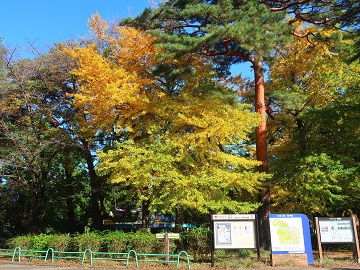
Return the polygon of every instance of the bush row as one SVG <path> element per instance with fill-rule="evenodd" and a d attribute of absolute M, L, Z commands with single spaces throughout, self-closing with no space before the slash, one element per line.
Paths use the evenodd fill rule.
<path fill-rule="evenodd" d="M 59 251 L 82 251 L 89 249 L 95 252 L 99 251 L 106 252 L 127 252 L 132 249 L 139 253 L 164 253 L 164 239 L 157 239 L 155 234 L 150 233 L 146 230 L 140 230 L 136 232 L 126 233 L 122 231 L 106 231 L 102 232 L 96 231 L 87 231 L 82 234 L 69 235 L 67 234 L 50 235 L 46 234 L 18 236 L 10 239 L 6 242 L 7 248 L 11 249 L 18 247 L 24 250 L 46 250 L 49 248 Z M 183 250 L 190 254 L 193 261 L 201 261 L 206 258 L 210 251 L 209 229 L 205 227 L 198 228 L 194 228 L 188 231 L 180 233 L 180 239 L 170 239 L 170 253 L 176 253 Z"/>

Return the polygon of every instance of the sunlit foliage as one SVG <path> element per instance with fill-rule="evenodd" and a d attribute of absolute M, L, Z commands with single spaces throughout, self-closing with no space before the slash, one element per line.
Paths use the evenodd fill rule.
<path fill-rule="evenodd" d="M 271 89 L 269 106 L 273 109 L 275 117 L 270 126 L 272 144 L 271 148 L 273 169 L 275 174 L 274 189 L 274 209 L 281 211 L 302 212 L 311 215 L 341 215 L 348 210 L 353 209 L 353 202 L 358 173 L 359 157 L 358 153 L 359 141 L 359 127 L 356 123 L 359 118 L 358 88 L 359 82 L 359 64 L 354 62 L 349 65 L 347 59 L 351 56 L 349 49 L 354 40 L 345 38 L 340 31 L 319 30 L 312 26 L 308 27 L 298 25 L 298 37 L 289 46 L 278 49 L 271 70 L 269 88 Z"/>
<path fill-rule="evenodd" d="M 86 42 L 85 46 L 77 46 L 67 49 L 67 52 L 78 60 L 79 67 L 73 71 L 80 83 L 80 91 L 73 96 L 75 107 L 80 108 L 84 113 L 87 125 L 83 128 L 94 130 L 111 127 L 120 139 L 113 148 L 100 151 L 98 170 L 101 174 L 108 176 L 109 180 L 131 189 L 129 196 L 136 196 L 140 202 L 151 202 L 153 209 L 160 211 L 173 211 L 175 206 L 191 207 L 205 213 L 211 210 L 238 212 L 249 212 L 255 210 L 258 205 L 254 196 L 257 192 L 265 175 L 256 172 L 257 161 L 234 155 L 225 149 L 227 145 L 243 145 L 248 135 L 259 122 L 259 118 L 244 105 L 239 105 L 231 92 L 218 84 L 213 78 L 212 66 L 200 57 L 185 56 L 179 60 L 168 62 L 157 62 L 156 56 L 157 50 L 152 43 L 153 37 L 133 28 L 116 26 L 110 29 L 97 13 L 90 22 L 95 38 Z M 172 68 L 176 64 L 177 72 Z"/>

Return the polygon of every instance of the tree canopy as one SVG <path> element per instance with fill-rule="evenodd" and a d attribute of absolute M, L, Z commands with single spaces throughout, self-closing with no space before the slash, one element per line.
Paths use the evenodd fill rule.
<path fill-rule="evenodd" d="M 232 155 L 225 147 L 233 144 L 241 146 L 254 126 L 259 123 L 259 119 L 245 106 L 238 104 L 230 91 L 216 82 L 213 78 L 212 66 L 200 57 L 190 57 L 186 55 L 174 62 L 180 68 L 186 63 L 187 72 L 181 72 L 173 81 L 174 87 L 169 87 L 170 77 L 165 84 L 161 74 L 156 77 L 151 75 L 153 71 L 158 72 L 157 65 L 168 65 L 167 62 L 157 62 L 153 53 L 157 50 L 151 42 L 152 37 L 139 30 L 119 26 L 111 31 L 111 35 L 107 34 L 105 22 L 96 14 L 91 25 L 103 25 L 103 31 L 96 28 L 94 32 L 98 40 L 94 43 L 87 43 L 86 47 L 74 46 L 66 51 L 78 60 L 78 68 L 72 71 L 80 83 L 80 88 L 77 94 L 73 95 L 75 108 L 82 108 L 87 123 L 91 130 L 105 130 L 105 126 L 111 126 L 117 137 L 123 138 L 115 144 L 115 149 L 105 149 L 99 153 L 99 171 L 113 182 L 121 183 L 131 190 L 129 194 L 137 196 L 145 212 L 145 204 L 149 207 L 153 204 L 161 211 L 174 211 L 175 207 L 189 207 L 205 213 L 216 210 L 238 212 L 248 212 L 255 209 L 259 204 L 247 200 L 261 185 L 260 181 L 265 177 L 253 170 L 259 163 L 244 157 Z M 137 43 L 145 46 L 137 46 L 135 50 L 131 42 L 135 37 Z M 243 198 L 234 196 L 241 193 L 249 194 Z"/>
<path fill-rule="evenodd" d="M 112 216 L 114 207 L 131 215 L 134 209 L 142 208 L 142 225 L 147 227 L 151 214 L 165 213 L 177 216 L 176 222 L 206 223 L 208 213 L 259 213 L 262 239 L 266 241 L 267 219 L 272 203 L 272 212 L 301 212 L 310 216 L 319 215 L 337 216 L 360 213 L 358 208 L 359 200 L 359 67 L 358 2 L 353 0 L 317 1 L 168 0 L 155 8 L 147 9 L 136 18 L 122 20 L 117 24 L 110 25 L 96 13 L 89 21 L 91 36 L 85 39 L 58 44 L 46 54 L 29 59 L 14 58 L 15 52 L 0 45 L 0 201 L 0 231 L 5 237 L 32 232 L 78 232 L 88 228 L 105 229 L 119 221 Z M 244 81 L 240 73 L 235 75 L 231 66 L 249 61 L 255 79 Z"/>

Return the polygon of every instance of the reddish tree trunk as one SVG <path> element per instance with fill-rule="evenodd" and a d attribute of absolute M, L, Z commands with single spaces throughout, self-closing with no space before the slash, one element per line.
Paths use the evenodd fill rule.
<path fill-rule="evenodd" d="M 253 65 L 255 76 L 255 111 L 260 114 L 262 118 L 262 122 L 256 129 L 256 152 L 257 160 L 262 162 L 261 163 L 258 168 L 259 172 L 267 173 L 268 171 L 267 133 L 266 118 L 265 94 L 264 83 L 264 74 L 262 61 L 254 61 Z M 262 191 L 261 192 L 258 197 L 258 201 L 262 204 L 258 209 L 259 231 L 260 241 L 260 245 L 265 248 L 269 248 L 269 239 L 270 235 L 268 223 L 268 219 L 270 212 L 270 184 L 269 180 L 267 180 Z"/>

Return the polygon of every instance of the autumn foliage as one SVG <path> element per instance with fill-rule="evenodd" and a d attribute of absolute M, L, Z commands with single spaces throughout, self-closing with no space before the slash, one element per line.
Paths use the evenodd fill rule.
<path fill-rule="evenodd" d="M 232 145 L 242 146 L 255 126 L 259 124 L 259 118 L 245 106 L 237 103 L 229 90 L 218 84 L 212 77 L 211 64 L 200 57 L 189 55 L 170 63 L 158 62 L 156 56 L 157 50 L 150 35 L 133 28 L 116 26 L 108 32 L 107 24 L 97 13 L 89 23 L 93 30 L 95 39 L 86 42 L 86 46 L 75 46 L 65 50 L 78 61 L 78 68 L 72 71 L 81 85 L 78 92 L 73 95 L 75 107 L 83 112 L 84 120 L 80 127 L 90 130 L 94 133 L 99 130 L 113 130 L 118 136 L 126 139 L 115 142 L 113 147 L 98 152 L 99 157 L 98 172 L 109 177 L 109 181 L 127 188 L 129 197 L 137 197 L 143 208 L 147 207 L 154 211 L 174 211 L 177 207 L 195 209 L 203 214 L 214 211 L 251 212 L 259 206 L 253 198 L 265 176 L 255 171 L 258 161 L 232 154 L 228 147 Z M 170 79 L 159 73 L 155 76 L 156 70 L 160 65 L 188 69 Z"/>

